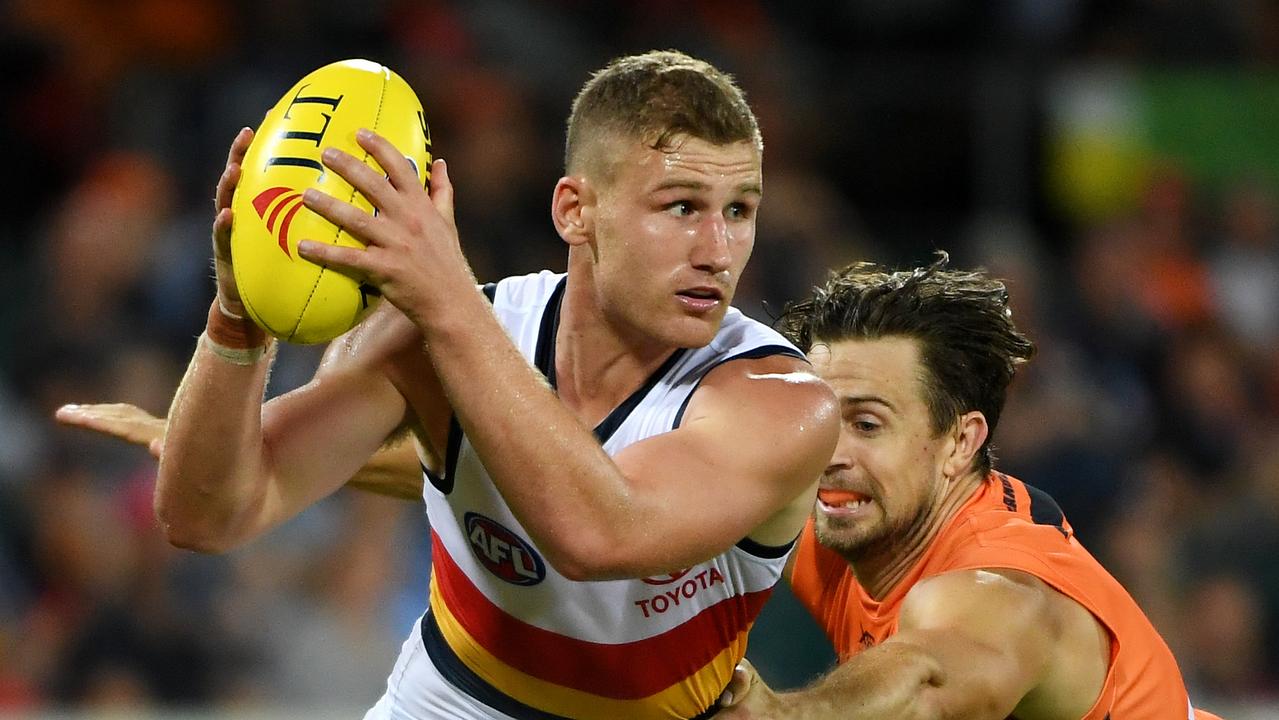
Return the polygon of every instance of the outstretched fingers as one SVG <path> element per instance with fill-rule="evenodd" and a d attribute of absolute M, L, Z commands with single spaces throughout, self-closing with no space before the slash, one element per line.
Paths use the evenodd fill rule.
<path fill-rule="evenodd" d="M 353 155 L 333 147 L 328 147 L 322 152 L 321 159 L 325 166 L 332 170 L 348 182 L 375 207 L 384 213 L 392 211 L 398 207 L 398 196 L 396 190 L 385 176 L 380 174 L 370 166 Z"/>
<path fill-rule="evenodd" d="M 417 172 L 410 161 L 393 145 L 381 135 L 366 129 L 357 130 L 356 139 L 360 146 L 365 149 L 384 170 L 391 185 L 400 192 L 420 189 Z"/>
<path fill-rule="evenodd" d="M 137 445 L 145 446 L 152 455 L 159 458 L 165 429 L 165 419 L 154 416 L 138 407 L 127 403 L 112 403 L 114 404 L 65 405 L 57 409 L 55 417 L 61 424 L 87 429 Z"/>

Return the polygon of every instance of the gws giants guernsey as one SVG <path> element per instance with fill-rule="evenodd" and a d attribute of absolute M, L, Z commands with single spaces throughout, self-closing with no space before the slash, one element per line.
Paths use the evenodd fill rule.
<path fill-rule="evenodd" d="M 427 651 L 440 672 L 460 689 L 493 708 L 517 718 L 694 718 L 706 712 L 716 701 L 745 651 L 747 633 L 781 573 L 791 546 L 765 548 L 746 539 L 716 558 L 666 577 L 575 583 L 552 569 L 499 494 L 475 452 L 454 421 L 443 476 L 428 475 L 424 490 L 432 533 L 432 572 L 429 607 L 421 627 Z M 716 338 L 705 348 L 678 350 L 647 381 L 594 430 L 607 453 L 614 454 L 631 444 L 678 427 L 690 397 L 708 371 L 729 360 L 780 354 L 802 355 L 776 332 L 730 308 Z M 545 273 L 506 279 L 485 288 L 498 318 L 517 346 L 554 383 L 554 343 L 565 276 Z"/>

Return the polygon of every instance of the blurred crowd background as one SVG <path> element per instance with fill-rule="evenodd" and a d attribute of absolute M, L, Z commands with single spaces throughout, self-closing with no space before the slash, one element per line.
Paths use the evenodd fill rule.
<path fill-rule="evenodd" d="M 304 72 L 337 59 L 363 56 L 391 65 L 415 87 L 428 111 L 437 153 L 450 161 L 464 246 L 481 280 L 563 265 L 565 252 L 548 219 L 570 100 L 589 72 L 619 54 L 674 46 L 734 72 L 760 116 L 765 140 L 766 195 L 756 249 L 737 304 L 761 318 L 822 279 L 827 268 L 862 258 L 897 266 L 927 262 L 942 247 L 959 267 L 983 266 L 1009 281 L 1016 317 L 1041 350 L 1017 382 L 996 438 L 1001 467 L 1057 497 L 1083 541 L 1136 597 L 1175 650 L 1198 703 L 1231 717 L 1279 717 L 1279 120 L 1279 3 L 1269 0 L 854 0 L 777 3 L 760 0 L 537 1 L 409 0 L 8 0 L 0 5 L 0 320 L 0 715 L 95 712 L 356 716 L 379 695 L 401 641 L 424 606 L 430 555 L 421 507 L 344 490 L 249 548 L 214 558 L 168 548 L 149 509 L 155 466 L 144 451 L 53 424 L 52 410 L 64 402 L 128 401 L 163 415 L 202 325 L 212 293 L 208 240 L 213 187 L 235 131 L 260 117 Z M 787 593 L 779 590 L 752 639 L 750 655 L 777 686 L 796 686 L 830 665 L 831 651 Z M 281 352 L 270 392 L 283 391 L 307 379 L 321 350 L 292 346 Z"/>

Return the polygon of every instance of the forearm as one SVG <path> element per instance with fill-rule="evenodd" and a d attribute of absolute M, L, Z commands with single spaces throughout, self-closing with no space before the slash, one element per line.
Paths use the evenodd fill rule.
<path fill-rule="evenodd" d="M 925 655 L 915 648 L 895 643 L 889 643 L 865 652 L 844 663 L 808 688 L 788 693 L 778 693 L 775 709 L 758 717 L 779 720 L 875 720 L 882 718 L 893 718 L 899 720 L 929 720 L 942 717 L 931 693 L 941 681 L 940 668 Z"/>
<path fill-rule="evenodd" d="M 591 548 L 608 546 L 612 539 L 625 534 L 636 518 L 630 490 L 622 474 L 594 437 L 557 397 L 540 374 L 511 343 L 482 295 L 472 290 L 449 307 L 447 318 L 439 318 L 423 329 L 436 371 L 461 425 L 503 497 L 557 569 L 572 576 L 578 571 L 573 566 L 584 557 L 598 557 Z"/>
<path fill-rule="evenodd" d="M 265 489 L 261 416 L 263 394 L 273 351 L 249 364 L 235 364 L 216 354 L 202 336 L 170 409 L 155 494 L 155 512 L 170 541 L 177 546 L 208 552 L 222 551 L 248 538 L 248 523 L 262 502 Z"/>

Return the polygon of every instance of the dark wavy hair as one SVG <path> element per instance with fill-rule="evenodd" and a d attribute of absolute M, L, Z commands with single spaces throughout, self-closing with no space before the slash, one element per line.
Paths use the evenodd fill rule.
<path fill-rule="evenodd" d="M 939 434 L 951 428 L 961 414 L 975 410 L 985 415 L 990 432 L 975 461 L 976 469 L 984 474 L 992 468 L 994 459 L 991 443 L 1016 367 L 1032 358 L 1036 347 L 1014 326 L 1006 285 L 980 271 L 948 270 L 949 254 L 939 250 L 933 264 L 907 271 L 891 271 L 875 264 L 858 262 L 836 272 L 808 298 L 787 304 L 775 323 L 780 331 L 806 353 L 815 343 L 833 343 L 844 339 L 910 338 L 919 341 L 925 399 L 934 433 Z"/>

